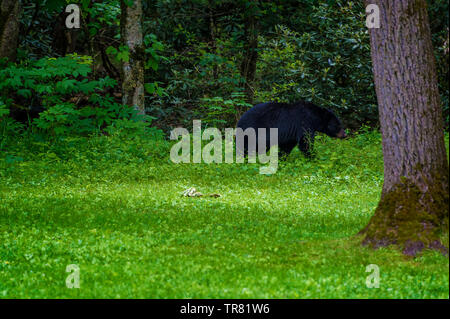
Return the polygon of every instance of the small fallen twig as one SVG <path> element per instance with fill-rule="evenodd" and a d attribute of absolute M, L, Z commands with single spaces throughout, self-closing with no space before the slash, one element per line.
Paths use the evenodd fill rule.
<path fill-rule="evenodd" d="M 192 188 L 189 188 L 182 193 L 182 196 L 187 197 L 200 197 L 204 196 L 208 197 L 212 197 L 216 198 L 221 197 L 221 195 L 216 193 L 212 193 L 212 194 L 205 195 L 200 192 L 198 192 L 194 187 L 190 187 Z"/>

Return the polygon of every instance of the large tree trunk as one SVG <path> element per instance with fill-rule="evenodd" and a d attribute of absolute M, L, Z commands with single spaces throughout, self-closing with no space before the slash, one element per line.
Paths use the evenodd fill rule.
<path fill-rule="evenodd" d="M 4 58 L 8 58 L 9 61 L 14 61 L 16 58 L 17 49 L 18 45 L 19 27 L 19 20 L 21 9 L 19 0 L 0 0 L 0 59 Z"/>
<path fill-rule="evenodd" d="M 145 54 L 143 44 L 142 21 L 142 4 L 141 0 L 134 0 L 132 6 L 128 7 L 124 0 L 121 0 L 121 37 L 123 45 L 128 46 L 130 54 L 129 55 L 129 61 L 123 63 L 123 81 L 122 83 L 123 103 L 134 107 L 141 114 L 145 114 L 144 93 L 144 66 Z"/>
<path fill-rule="evenodd" d="M 444 251 L 448 251 L 439 240 L 441 230 L 448 229 L 449 207 L 449 173 L 444 140 L 442 112 L 440 103 L 430 31 L 425 0 L 372 0 L 366 2 L 377 4 L 380 9 L 380 29 L 370 29 L 372 59 L 383 143 L 384 169 L 384 182 L 381 198 L 375 213 L 366 227 L 362 232 L 365 236 L 363 243 L 376 247 L 398 244 L 406 255 L 415 255 L 424 248 L 432 248 Z"/>

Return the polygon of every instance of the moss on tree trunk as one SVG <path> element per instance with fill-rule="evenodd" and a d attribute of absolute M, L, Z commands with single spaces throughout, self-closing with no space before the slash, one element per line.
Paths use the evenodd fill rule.
<path fill-rule="evenodd" d="M 376 248 L 386 246 L 393 244 L 399 245 L 402 249 L 404 254 L 414 256 L 424 248 L 436 249 L 447 255 L 449 249 L 440 242 L 440 236 L 443 231 L 448 231 L 449 223 L 449 216 L 448 212 L 449 198 L 448 192 L 445 192 L 442 187 L 436 187 L 435 184 L 430 184 L 429 190 L 425 192 L 421 191 L 418 186 L 409 180 L 405 179 L 391 189 L 382 195 L 374 215 L 365 229 L 360 232 L 366 236 L 362 244 Z"/>

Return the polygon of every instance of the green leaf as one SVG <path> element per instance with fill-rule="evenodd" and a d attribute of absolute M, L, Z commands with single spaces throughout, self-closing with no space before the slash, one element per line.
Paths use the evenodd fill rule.
<path fill-rule="evenodd" d="M 118 51 L 117 50 L 115 47 L 111 46 L 110 46 L 106 49 L 106 53 L 109 54 L 116 55 Z"/>
<path fill-rule="evenodd" d="M 31 91 L 28 89 L 19 89 L 18 91 L 17 89 L 17 94 L 26 98 L 30 98 L 32 95 Z"/>
<path fill-rule="evenodd" d="M 155 93 L 156 89 L 156 85 L 158 84 L 152 83 L 145 83 L 144 86 L 147 93 L 151 94 Z"/>

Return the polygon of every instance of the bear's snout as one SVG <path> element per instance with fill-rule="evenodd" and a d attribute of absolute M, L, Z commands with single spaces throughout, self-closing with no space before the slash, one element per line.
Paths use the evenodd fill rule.
<path fill-rule="evenodd" d="M 346 133 L 344 129 L 341 129 L 337 135 L 338 138 L 343 139 L 347 137 Z"/>

